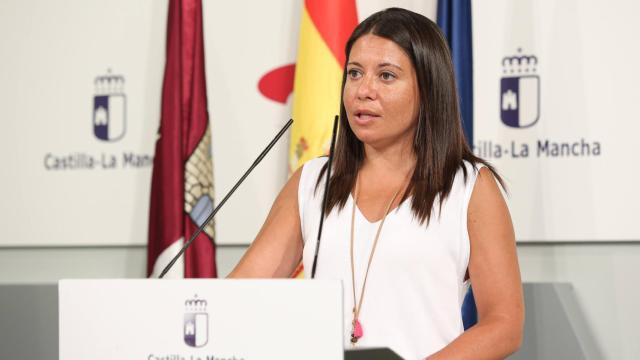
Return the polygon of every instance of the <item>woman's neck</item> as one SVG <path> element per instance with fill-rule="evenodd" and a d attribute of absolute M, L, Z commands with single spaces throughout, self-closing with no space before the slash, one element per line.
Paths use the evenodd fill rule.
<path fill-rule="evenodd" d="M 369 173 L 385 175 L 407 176 L 415 168 L 416 158 L 413 148 L 410 144 L 395 143 L 384 147 L 377 147 L 364 144 L 365 158 L 361 170 Z"/>

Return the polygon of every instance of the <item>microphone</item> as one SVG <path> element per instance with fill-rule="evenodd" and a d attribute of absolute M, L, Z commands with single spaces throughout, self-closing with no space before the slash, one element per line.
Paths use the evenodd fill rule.
<path fill-rule="evenodd" d="M 249 168 L 226 195 L 194 233 L 188 241 L 184 244 L 180 250 L 167 265 L 163 270 L 159 276 L 159 278 L 163 278 L 166 273 L 170 270 L 177 260 L 182 255 L 195 239 L 203 230 L 229 198 L 246 178 L 249 174 L 262 160 L 271 149 L 278 141 L 294 121 L 290 118 L 289 120 L 274 138 L 260 154 Z"/>
<path fill-rule="evenodd" d="M 333 158 L 338 124 L 339 117 L 337 114 L 334 118 L 333 129 L 328 162 L 327 163 L 327 171 L 325 185 L 325 190 L 323 196 L 322 207 L 321 212 L 320 223 L 318 231 L 317 239 L 311 274 L 311 279 L 315 279 L 320 242 L 323 226 L 325 209 L 327 200 L 327 196 L 329 188 L 329 183 Z"/>

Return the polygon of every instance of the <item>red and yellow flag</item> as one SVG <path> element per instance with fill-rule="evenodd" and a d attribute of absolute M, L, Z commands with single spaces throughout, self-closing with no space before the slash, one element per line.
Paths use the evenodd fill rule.
<path fill-rule="evenodd" d="M 308 160 L 327 154 L 329 150 L 334 116 L 339 113 L 340 90 L 343 69 L 346 59 L 344 51 L 347 40 L 358 23 L 355 0 L 306 0 L 302 13 L 294 84 L 293 113 L 294 124 L 291 133 L 289 156 L 289 169 L 292 173 Z M 302 278 L 302 266 L 300 265 L 293 276 Z"/>
<path fill-rule="evenodd" d="M 358 22 L 357 17 L 355 0 L 306 0 L 302 13 L 294 84 L 293 115 L 294 122 L 291 134 L 289 157 L 289 168 L 292 173 L 308 160 L 328 153 L 334 116 L 339 114 L 340 86 L 345 59 L 344 48 L 348 39 Z"/>

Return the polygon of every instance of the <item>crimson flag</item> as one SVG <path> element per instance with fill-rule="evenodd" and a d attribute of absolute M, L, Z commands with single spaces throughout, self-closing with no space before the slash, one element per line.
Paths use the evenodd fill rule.
<path fill-rule="evenodd" d="M 167 29 L 166 60 L 162 93 L 161 121 L 156 144 L 152 178 L 148 244 L 147 275 L 157 277 L 164 267 L 196 230 L 213 209 L 213 182 L 210 128 L 208 118 L 205 74 L 201 0 L 170 0 Z M 175 278 L 216 277 L 214 234 L 214 223 L 209 223 L 166 276 Z"/>

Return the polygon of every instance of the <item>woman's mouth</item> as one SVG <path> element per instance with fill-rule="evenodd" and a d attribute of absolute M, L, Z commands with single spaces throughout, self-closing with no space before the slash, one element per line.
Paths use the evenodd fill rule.
<path fill-rule="evenodd" d="M 367 124 L 381 117 L 381 116 L 374 112 L 366 110 L 360 110 L 355 112 L 355 119 L 358 124 L 363 125 Z"/>

